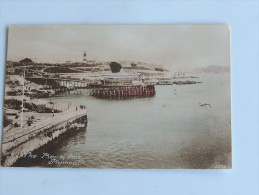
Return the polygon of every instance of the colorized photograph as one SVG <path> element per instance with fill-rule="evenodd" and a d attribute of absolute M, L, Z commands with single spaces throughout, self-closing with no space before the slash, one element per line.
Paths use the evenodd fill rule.
<path fill-rule="evenodd" d="M 1 149 L 1 166 L 6 167 L 84 168 L 111 169 L 232 169 L 232 163 L 230 49 L 230 26 L 225 24 L 196 24 L 188 25 L 159 24 L 155 25 L 10 25 L 7 30 L 5 74 Z"/>

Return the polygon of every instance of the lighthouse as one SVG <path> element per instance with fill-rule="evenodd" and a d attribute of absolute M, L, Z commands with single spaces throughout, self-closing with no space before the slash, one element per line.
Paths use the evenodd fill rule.
<path fill-rule="evenodd" d="M 86 51 L 84 51 L 83 56 L 83 63 L 86 63 L 87 61 L 86 55 L 87 57 Z"/>

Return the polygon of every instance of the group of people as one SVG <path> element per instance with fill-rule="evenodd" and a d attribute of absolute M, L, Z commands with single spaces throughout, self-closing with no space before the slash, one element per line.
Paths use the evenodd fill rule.
<path fill-rule="evenodd" d="M 80 105 L 80 109 L 86 109 L 85 105 Z"/>
<path fill-rule="evenodd" d="M 35 118 L 32 114 L 27 120 L 27 125 L 30 126 L 32 125 L 33 121 L 34 117 Z"/>
<path fill-rule="evenodd" d="M 85 105 L 80 105 L 79 108 L 82 109 L 86 109 Z M 78 107 L 76 107 L 76 112 L 78 109 Z"/>

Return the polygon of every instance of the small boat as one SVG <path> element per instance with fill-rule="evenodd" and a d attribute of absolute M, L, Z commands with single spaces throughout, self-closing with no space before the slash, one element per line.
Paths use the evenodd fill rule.
<path fill-rule="evenodd" d="M 211 107 L 211 105 L 207 103 L 201 104 L 203 103 L 199 103 L 200 106 L 207 106 Z"/>
<path fill-rule="evenodd" d="M 174 81 L 173 84 L 180 85 L 193 84 L 197 84 L 197 82 L 195 81 L 190 81 L 186 80 L 188 81 Z M 199 83 L 200 83 L 200 82 L 199 81 Z"/>

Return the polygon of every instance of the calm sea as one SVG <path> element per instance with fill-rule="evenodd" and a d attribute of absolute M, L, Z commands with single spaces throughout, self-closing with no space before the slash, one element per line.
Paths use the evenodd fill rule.
<path fill-rule="evenodd" d="M 54 98 L 53 101 L 65 103 L 70 103 L 73 105 L 86 105 L 88 116 L 88 124 L 87 129 L 72 136 L 60 139 L 46 146 L 35 153 L 39 153 L 46 152 L 52 155 L 61 156 L 77 155 L 85 162 L 85 165 L 76 165 L 70 167 L 105 168 L 231 168 L 231 113 L 230 90 L 230 79 L 228 75 L 221 75 L 219 76 L 208 76 L 200 78 L 188 79 L 203 82 L 198 84 L 188 85 L 156 86 L 156 95 L 153 97 L 128 99 L 122 100 L 104 99 L 96 98 L 86 94 L 84 90 L 80 91 L 81 95 Z M 58 167 L 57 165 L 48 165 L 48 160 L 42 160 L 20 159 L 15 166 L 43 166 Z M 207 102 L 211 106 L 199 106 Z M 69 167 L 66 165 L 61 165 L 60 167 Z"/>

